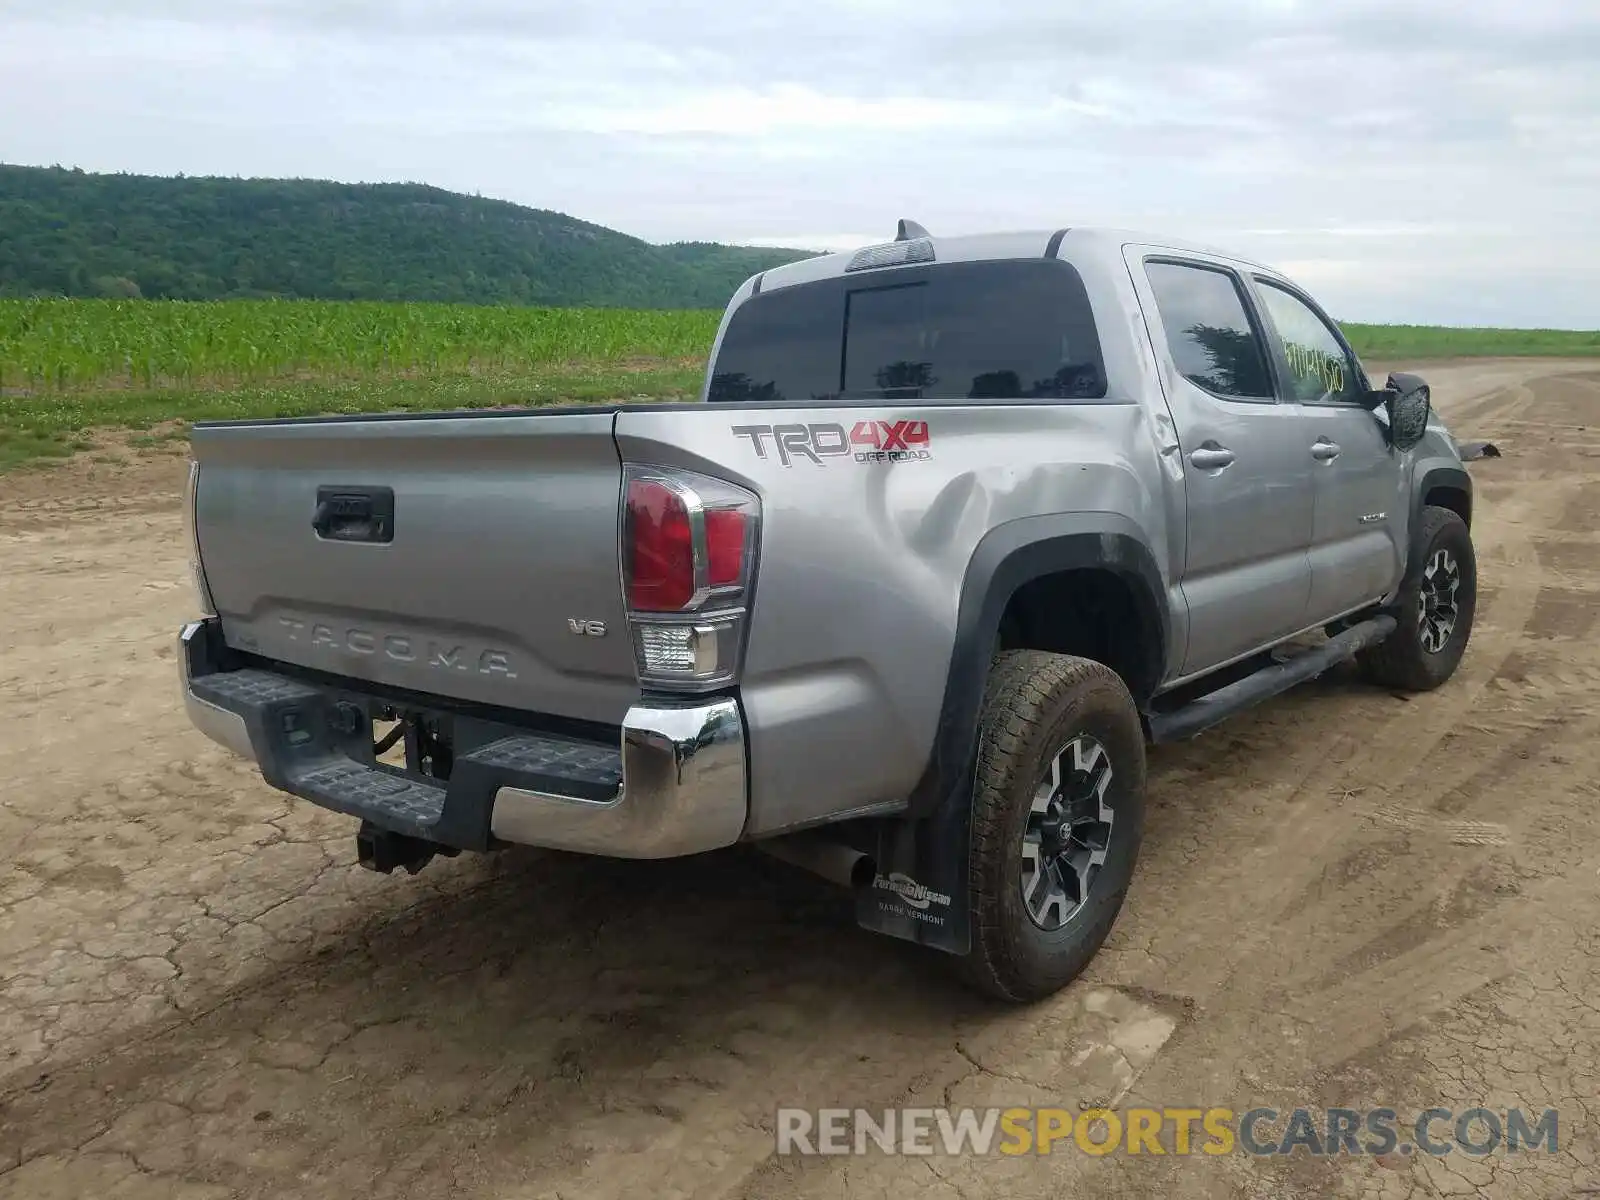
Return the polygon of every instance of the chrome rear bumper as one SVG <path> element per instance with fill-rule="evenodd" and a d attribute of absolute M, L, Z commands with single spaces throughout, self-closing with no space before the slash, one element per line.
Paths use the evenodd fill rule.
<path fill-rule="evenodd" d="M 738 840 L 747 816 L 744 728 L 738 708 L 731 698 L 685 708 L 632 707 L 624 720 L 621 740 L 623 780 L 615 798 L 597 804 L 550 792 L 501 787 L 494 802 L 492 833 L 504 841 L 586 853 L 645 858 L 680 856 L 726 846 Z"/>
<path fill-rule="evenodd" d="M 739 841 L 749 812 L 744 720 L 735 699 L 723 697 L 683 706 L 638 705 L 628 710 L 617 747 L 607 747 L 506 727 L 477 746 L 459 746 L 449 782 L 377 765 L 348 729 L 330 734 L 330 715 L 337 705 L 382 704 L 383 698 L 352 679 L 348 689 L 321 689 L 265 670 L 223 671 L 220 630 L 214 618 L 185 625 L 178 644 L 183 700 L 190 722 L 210 739 L 259 765 L 268 784 L 328 808 L 360 817 L 376 826 L 471 850 L 508 842 L 626 859 L 673 857 L 716 849 Z M 385 795 L 404 793 L 404 808 L 386 809 Z M 563 771 L 576 772 L 581 759 L 583 779 L 572 773 L 573 788 L 561 787 Z M 595 788 L 597 777 L 615 785 L 614 795 Z"/>

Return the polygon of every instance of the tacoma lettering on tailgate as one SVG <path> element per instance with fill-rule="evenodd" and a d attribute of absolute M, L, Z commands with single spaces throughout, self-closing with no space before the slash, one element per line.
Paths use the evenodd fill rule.
<path fill-rule="evenodd" d="M 369 656 L 382 656 L 395 662 L 431 668 L 516 678 L 512 657 L 507 651 L 493 648 L 479 648 L 401 633 L 376 631 L 357 627 L 337 626 L 285 616 L 278 619 L 291 641 L 308 642 L 312 647 Z"/>

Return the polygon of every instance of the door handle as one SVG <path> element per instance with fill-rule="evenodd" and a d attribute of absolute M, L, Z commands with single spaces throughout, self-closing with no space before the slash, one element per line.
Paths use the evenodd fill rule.
<path fill-rule="evenodd" d="M 394 498 L 392 489 L 387 487 L 348 487 L 322 486 L 317 489 L 316 504 L 311 524 L 320 539 L 338 541 L 388 543 L 393 540 Z"/>
<path fill-rule="evenodd" d="M 1211 441 L 1207 441 L 1189 454 L 1189 461 L 1197 468 L 1209 470 L 1219 470 L 1231 464 L 1235 458 L 1234 452 Z"/>
<path fill-rule="evenodd" d="M 1311 450 L 1312 457 L 1317 460 L 1325 462 L 1335 460 L 1341 452 L 1341 447 L 1336 443 L 1320 437 L 1317 442 L 1312 445 Z"/>

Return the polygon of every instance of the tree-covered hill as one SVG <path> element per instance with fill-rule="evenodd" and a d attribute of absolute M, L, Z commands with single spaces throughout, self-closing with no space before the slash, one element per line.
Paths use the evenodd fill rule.
<path fill-rule="evenodd" d="M 268 297 L 673 308 L 721 307 L 742 279 L 760 270 L 805 256 L 805 252 L 694 243 L 659 246 L 566 215 L 414 184 L 347 184 L 323 181 L 141 176 L 0 165 L 0 295 L 117 296 L 182 299 Z"/>

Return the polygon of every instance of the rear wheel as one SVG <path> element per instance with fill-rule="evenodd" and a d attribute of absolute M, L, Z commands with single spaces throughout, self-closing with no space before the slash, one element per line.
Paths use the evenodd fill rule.
<path fill-rule="evenodd" d="M 987 994 L 1014 1001 L 1033 1000 L 1055 992 L 1081 973 L 1109 934 L 1130 883 L 1142 837 L 1146 747 L 1136 707 L 1122 680 L 1105 665 L 1076 657 L 1025 650 L 998 654 L 991 669 L 981 726 L 970 855 L 971 950 L 960 962 L 965 980 Z"/>
<path fill-rule="evenodd" d="M 1423 511 L 1418 543 L 1422 549 L 1409 567 L 1395 604 L 1398 626 L 1388 638 L 1358 655 L 1358 663 L 1368 679 L 1383 686 L 1406 691 L 1424 691 L 1439 687 L 1455 673 L 1470 639 L 1476 606 L 1476 570 L 1474 549 L 1467 526 L 1459 515 L 1445 508 L 1427 507 Z"/>

